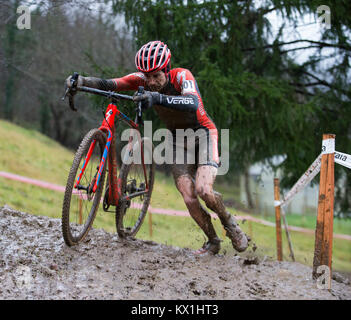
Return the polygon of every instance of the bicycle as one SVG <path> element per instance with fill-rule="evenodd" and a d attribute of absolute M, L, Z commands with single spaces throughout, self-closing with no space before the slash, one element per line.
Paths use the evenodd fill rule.
<path fill-rule="evenodd" d="M 111 206 L 115 206 L 115 222 L 118 236 L 122 238 L 135 236 L 139 230 L 145 217 L 150 203 L 154 180 L 155 169 L 152 155 L 153 147 L 151 140 L 147 138 L 140 138 L 140 127 L 143 123 L 141 102 L 139 102 L 136 109 L 136 117 L 134 121 L 120 111 L 114 103 L 123 100 L 133 101 L 132 96 L 77 85 L 79 73 L 74 73 L 71 79 L 71 88 L 67 88 L 62 100 L 69 96 L 69 106 L 73 111 L 77 111 L 74 102 L 74 94 L 78 91 L 99 95 L 111 100 L 105 112 L 103 121 L 100 127 L 91 130 L 86 134 L 76 152 L 68 177 L 64 197 L 62 211 L 62 232 L 65 243 L 69 246 L 76 245 L 84 239 L 91 228 L 101 201 L 106 171 L 108 175 L 103 201 L 103 210 L 107 212 Z M 117 179 L 117 161 L 115 135 L 115 122 L 116 116 L 137 132 L 137 139 L 134 134 L 130 134 L 124 158 Z M 132 157 L 140 151 L 140 164 Z M 137 94 L 143 94 L 143 87 L 139 87 Z M 149 161 L 145 161 L 145 156 L 148 151 Z"/>

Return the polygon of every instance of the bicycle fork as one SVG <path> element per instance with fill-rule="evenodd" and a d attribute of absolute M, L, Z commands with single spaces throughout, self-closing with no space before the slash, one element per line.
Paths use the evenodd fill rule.
<path fill-rule="evenodd" d="M 93 180 L 95 180 L 94 184 L 92 188 L 88 188 L 87 192 L 91 192 L 95 193 L 99 185 L 102 174 L 106 161 L 111 144 L 113 135 L 112 130 L 114 127 L 114 121 L 117 110 L 116 106 L 110 104 L 107 109 L 106 115 L 104 120 L 99 130 L 106 132 L 107 130 L 108 135 L 103 154 L 96 174 Z M 84 173 L 88 163 L 90 159 L 96 144 L 96 140 L 93 140 L 89 148 L 87 155 L 85 159 L 81 170 L 77 178 L 74 188 L 79 188 L 81 179 Z"/>

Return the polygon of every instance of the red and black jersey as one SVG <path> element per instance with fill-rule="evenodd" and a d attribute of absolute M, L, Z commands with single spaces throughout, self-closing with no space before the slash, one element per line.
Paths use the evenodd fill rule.
<path fill-rule="evenodd" d="M 215 125 L 204 109 L 203 103 L 195 78 L 189 70 L 182 68 L 174 68 L 169 73 L 169 80 L 166 86 L 159 92 L 163 94 L 161 105 L 155 105 L 154 108 L 161 120 L 165 123 L 167 128 L 171 130 L 192 128 L 194 130 L 199 128 L 212 129 L 216 129 Z M 145 75 L 139 71 L 120 78 L 111 79 L 114 83 L 113 90 L 118 91 L 137 90 L 139 86 L 143 86 L 147 90 L 151 90 L 147 87 Z"/>
<path fill-rule="evenodd" d="M 195 78 L 189 70 L 182 68 L 174 68 L 168 74 L 169 80 L 166 86 L 160 90 L 160 103 L 153 106 L 160 118 L 166 125 L 166 127 L 174 133 L 176 129 L 193 129 L 194 131 L 198 129 L 205 129 L 206 135 L 208 139 L 207 151 L 211 151 L 211 156 L 207 164 L 217 165 L 219 161 L 218 152 L 218 133 L 215 125 L 205 111 L 202 99 Z M 146 78 L 142 72 L 136 72 L 123 77 L 108 80 L 90 77 L 84 77 L 84 85 L 97 88 L 102 90 L 121 91 L 138 90 L 138 86 L 143 86 L 146 90 L 150 90 L 147 85 Z"/>

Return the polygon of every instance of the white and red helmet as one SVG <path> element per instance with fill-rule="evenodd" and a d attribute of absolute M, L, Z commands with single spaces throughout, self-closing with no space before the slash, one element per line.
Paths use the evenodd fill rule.
<path fill-rule="evenodd" d="M 171 53 L 167 45 L 160 41 L 152 41 L 142 46 L 136 54 L 135 59 L 135 63 L 138 70 L 145 73 L 162 70 L 166 68 L 170 62 Z M 169 72 L 166 70 L 166 74 Z"/>

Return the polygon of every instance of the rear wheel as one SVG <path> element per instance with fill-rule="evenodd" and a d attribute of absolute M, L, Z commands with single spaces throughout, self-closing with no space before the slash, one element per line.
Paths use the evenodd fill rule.
<path fill-rule="evenodd" d="M 98 171 L 105 146 L 106 140 L 104 133 L 97 129 L 92 129 L 83 139 L 75 155 L 73 163 L 67 181 L 64 197 L 62 215 L 62 230 L 65 243 L 69 246 L 75 245 L 84 239 L 91 227 L 95 218 L 99 205 L 102 193 L 106 169 L 106 162 L 100 177 L 98 188 L 93 193 L 93 187 L 99 176 Z M 90 159 L 87 164 L 78 186 L 74 186 L 83 166 L 90 147 L 95 140 L 95 144 Z"/>
<path fill-rule="evenodd" d="M 121 197 L 128 197 L 138 192 L 143 194 L 124 201 L 120 200 L 116 208 L 116 226 L 118 235 L 123 238 L 130 236 L 134 237 L 139 230 L 146 215 L 150 203 L 154 180 L 155 168 L 152 155 L 153 150 L 153 146 L 150 139 L 143 138 L 141 141 L 144 151 L 145 167 L 148 185 L 147 186 L 144 172 L 144 166 L 133 162 L 129 164 L 123 162 L 119 176 L 121 183 Z M 138 141 L 132 150 L 140 150 L 139 142 Z M 147 193 L 143 193 L 147 189 L 145 188 L 148 187 Z"/>

